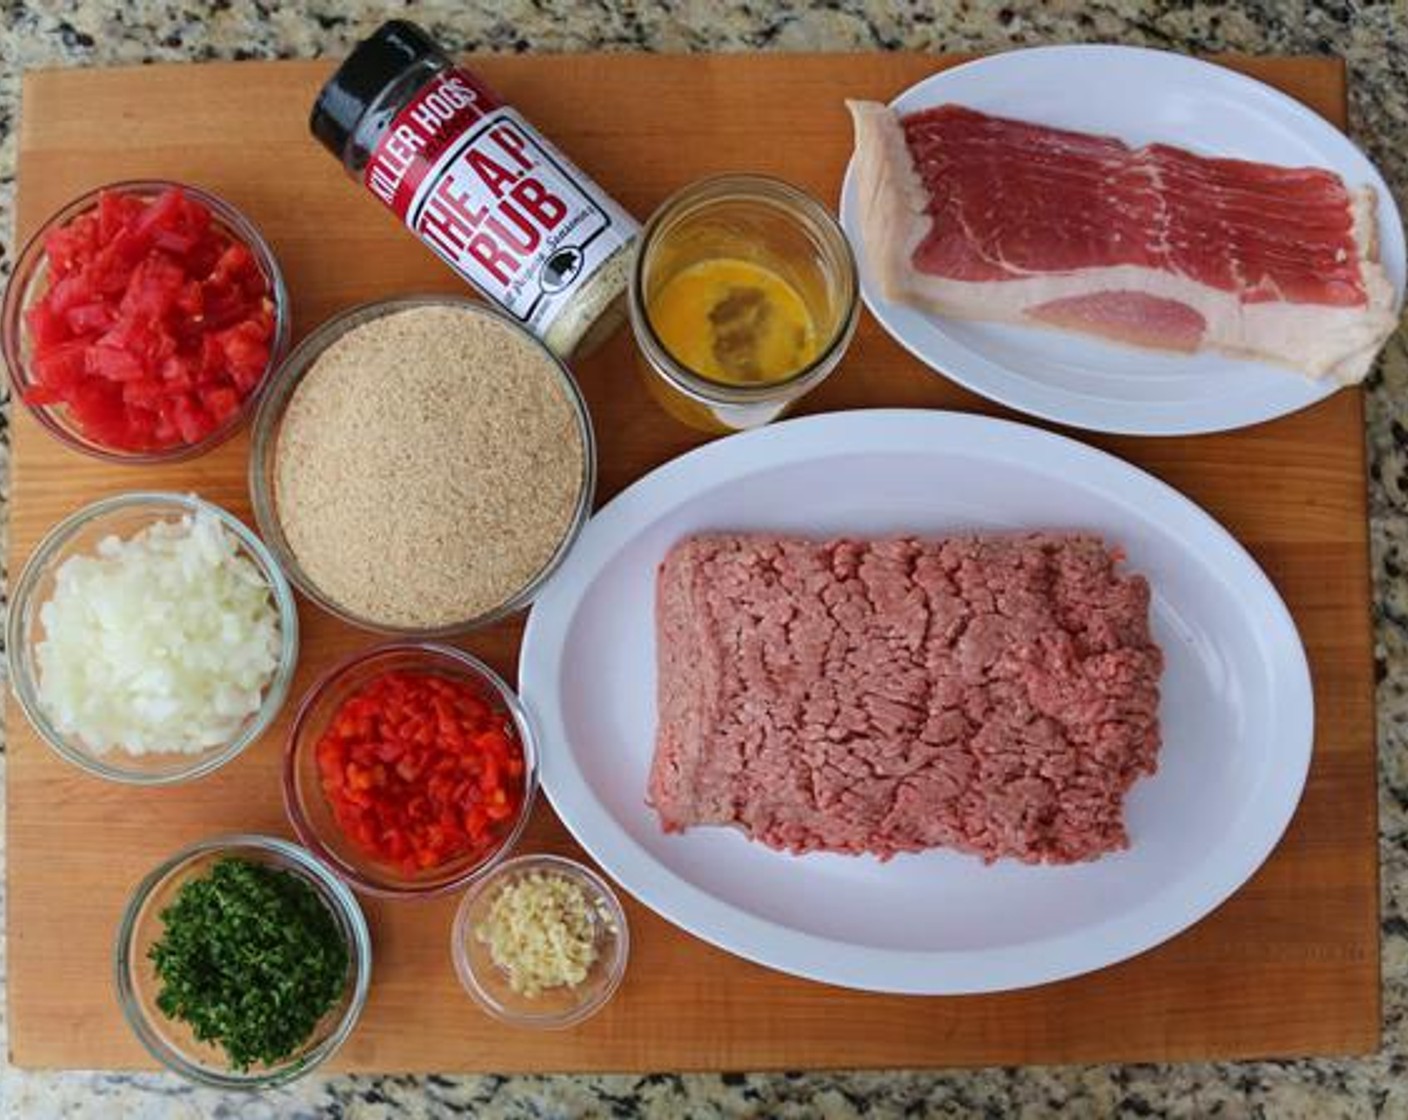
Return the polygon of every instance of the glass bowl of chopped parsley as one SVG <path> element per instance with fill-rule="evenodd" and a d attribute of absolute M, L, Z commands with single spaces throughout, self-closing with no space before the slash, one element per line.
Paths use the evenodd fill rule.
<path fill-rule="evenodd" d="M 221 1088 L 263 1088 L 287 1083 L 311 1071 L 337 1051 L 353 1029 L 367 997 L 372 952 L 367 925 L 354 895 L 310 853 L 287 841 L 259 835 L 231 835 L 199 842 L 181 851 L 150 873 L 135 890 L 118 930 L 115 965 L 119 998 L 126 1020 L 151 1055 L 167 1067 L 195 1082 Z"/>

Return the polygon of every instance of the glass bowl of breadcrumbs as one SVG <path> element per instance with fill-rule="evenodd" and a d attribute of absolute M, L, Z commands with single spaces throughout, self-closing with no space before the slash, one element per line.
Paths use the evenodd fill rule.
<path fill-rule="evenodd" d="M 534 854 L 509 859 L 471 886 L 463 897 L 453 925 L 451 950 L 456 972 L 467 993 L 487 1014 L 510 1025 L 538 1029 L 562 1029 L 578 1025 L 601 1010 L 612 998 L 624 978 L 629 951 L 627 918 L 616 894 L 601 876 L 582 864 L 557 855 Z"/>
<path fill-rule="evenodd" d="M 251 496 L 260 533 L 295 586 L 326 611 L 364 629 L 403 636 L 444 637 L 488 625 L 528 605 L 568 552 L 590 514 L 596 475 L 596 450 L 587 407 L 570 372 L 538 339 L 504 313 L 469 298 L 426 294 L 353 307 L 314 330 L 276 371 L 256 415 L 250 464 Z"/>

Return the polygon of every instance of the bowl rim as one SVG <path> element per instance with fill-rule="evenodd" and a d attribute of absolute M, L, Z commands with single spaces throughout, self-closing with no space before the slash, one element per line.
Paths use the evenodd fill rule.
<path fill-rule="evenodd" d="M 0 299 L 0 352 L 12 398 L 18 400 L 32 417 L 64 446 L 94 458 L 123 465 L 145 465 L 177 462 L 195 458 L 224 443 L 248 422 L 273 375 L 289 349 L 292 321 L 289 292 L 279 262 L 268 240 L 241 210 L 212 191 L 188 182 L 159 178 L 134 178 L 105 183 L 83 192 L 47 217 L 22 245 Z M 269 359 L 253 390 L 229 418 L 200 440 L 156 451 L 127 451 L 106 447 L 83 436 L 55 418 L 56 405 L 36 405 L 26 401 L 24 391 L 31 383 L 28 364 L 20 355 L 26 329 L 22 318 L 29 305 L 25 298 L 36 271 L 43 263 L 45 239 L 53 229 L 94 208 L 103 192 L 120 192 L 150 196 L 175 187 L 209 208 L 215 220 L 250 249 L 267 280 L 275 319 Z"/>
<path fill-rule="evenodd" d="M 297 606 L 291 588 L 275 559 L 258 536 L 233 513 L 192 493 L 140 489 L 113 495 L 85 504 L 51 527 L 27 558 L 12 588 L 5 626 L 6 662 L 10 688 L 32 729 L 45 744 L 66 761 L 97 777 L 131 785 L 157 787 L 179 784 L 209 775 L 240 755 L 269 729 L 286 702 L 299 659 L 300 637 Z M 267 581 L 280 626 L 280 658 L 266 687 L 261 707 L 244 730 L 220 748 L 194 758 L 192 764 L 165 772 L 140 772 L 104 761 L 101 757 L 75 745 L 52 724 L 39 697 L 37 671 L 29 652 L 23 625 L 33 609 L 38 586 L 61 550 L 80 532 L 108 516 L 142 506 L 164 507 L 180 516 L 209 511 L 235 537 L 243 551 L 252 558 Z"/>
<path fill-rule="evenodd" d="M 496 1020 L 515 1026 L 540 1030 L 562 1030 L 578 1025 L 597 1013 L 614 997 L 624 979 L 629 961 L 631 941 L 627 915 L 616 891 L 602 874 L 582 862 L 554 853 L 526 853 L 500 863 L 487 875 L 471 884 L 458 904 L 451 930 L 451 954 L 457 976 L 466 992 L 482 1010 Z M 470 912 L 476 902 L 509 876 L 538 869 L 550 870 L 582 883 L 604 901 L 617 927 L 615 952 L 606 981 L 593 997 L 564 1012 L 534 1016 L 511 1011 L 498 1004 L 481 985 L 466 948 L 471 935 Z"/>
<path fill-rule="evenodd" d="M 570 369 L 546 345 L 507 313 L 468 296 L 436 293 L 413 293 L 356 304 L 321 322 L 292 349 L 270 376 L 254 416 L 247 470 L 247 484 L 258 529 L 293 584 L 311 601 L 341 621 L 373 634 L 405 639 L 436 639 L 457 637 L 489 626 L 528 606 L 564 562 L 591 515 L 597 483 L 598 453 L 589 407 Z M 530 581 L 502 603 L 478 615 L 436 627 L 397 626 L 362 617 L 327 596 L 305 572 L 282 530 L 273 483 L 265 479 L 277 461 L 278 436 L 288 407 L 299 386 L 326 350 L 343 336 L 372 320 L 423 307 L 450 307 L 502 321 L 550 362 L 574 415 L 583 450 L 582 479 L 573 513 L 553 552 Z"/>
<path fill-rule="evenodd" d="M 226 833 L 185 845 L 146 874 L 129 896 L 116 931 L 113 960 L 118 999 L 124 1018 L 147 1052 L 166 1068 L 196 1083 L 224 1089 L 260 1089 L 286 1084 L 314 1070 L 340 1049 L 358 1022 L 369 992 L 373 955 L 369 926 L 356 896 L 309 851 L 287 840 L 256 833 Z M 300 1058 L 258 1074 L 219 1073 L 192 1062 L 164 1041 L 153 1026 L 145 1004 L 138 998 L 130 975 L 135 961 L 131 947 L 138 919 L 153 891 L 181 868 L 209 854 L 253 850 L 281 858 L 280 868 L 302 876 L 351 931 L 349 950 L 351 997 L 337 1025 L 325 1040 Z"/>
<path fill-rule="evenodd" d="M 429 641 L 400 640 L 381 643 L 349 654 L 327 669 L 306 691 L 291 722 L 284 749 L 282 783 L 285 812 L 301 844 L 356 891 L 377 898 L 418 901 L 439 897 L 479 881 L 503 864 L 524 833 L 533 814 L 539 788 L 540 741 L 528 710 L 505 680 L 481 659 L 457 647 Z M 296 773 L 303 750 L 314 746 L 305 732 L 315 710 L 337 684 L 352 672 L 379 660 L 408 655 L 432 662 L 486 685 L 502 703 L 518 734 L 525 758 L 523 802 L 513 824 L 497 847 L 486 858 L 441 882 L 411 884 L 372 877 L 339 856 L 322 838 L 303 807 Z"/>

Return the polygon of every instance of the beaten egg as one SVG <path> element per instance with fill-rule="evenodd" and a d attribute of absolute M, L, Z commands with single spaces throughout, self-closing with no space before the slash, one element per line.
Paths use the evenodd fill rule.
<path fill-rule="evenodd" d="M 786 379 L 812 362 L 818 354 L 817 330 L 810 312 L 801 295 L 775 271 L 757 263 L 735 257 L 700 260 L 672 276 L 649 302 L 649 320 L 658 337 L 675 360 L 706 379 L 733 385 L 765 384 Z"/>

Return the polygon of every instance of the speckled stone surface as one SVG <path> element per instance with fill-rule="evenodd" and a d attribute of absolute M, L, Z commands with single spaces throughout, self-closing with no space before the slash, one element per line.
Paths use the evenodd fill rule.
<path fill-rule="evenodd" d="M 338 1116 L 625 1117 L 643 1114 L 700 1117 L 1077 1116 L 1333 1118 L 1408 1115 L 1408 677 L 1408 418 L 1408 339 L 1400 332 L 1371 380 L 1368 436 L 1373 472 L 1371 507 L 1376 591 L 1385 1019 L 1383 1050 L 1363 1060 L 897 1073 L 564 1077 L 318 1077 L 258 1098 L 192 1090 L 168 1076 L 93 1073 L 35 1074 L 0 1066 L 0 1115 L 22 1117 L 291 1117 Z M 1126 0 L 978 3 L 832 1 L 827 4 L 506 0 L 500 3 L 427 3 L 405 7 L 450 49 L 470 51 L 911 49 L 929 51 L 986 51 L 1053 42 L 1101 40 L 1201 52 L 1334 54 L 1347 59 L 1351 74 L 1353 134 L 1383 170 L 1402 202 L 1408 201 L 1408 10 L 1401 1 L 1320 4 L 1262 0 L 1233 5 Z M 140 0 L 128 4 L 3 0 L 0 4 L 0 268 L 9 268 L 19 76 L 25 68 L 224 58 L 341 56 L 389 12 L 371 3 L 175 2 Z M 0 460 L 0 494 L 8 498 L 8 472 Z"/>

